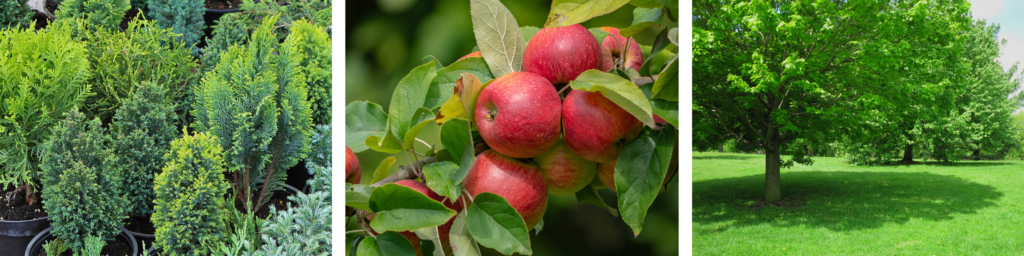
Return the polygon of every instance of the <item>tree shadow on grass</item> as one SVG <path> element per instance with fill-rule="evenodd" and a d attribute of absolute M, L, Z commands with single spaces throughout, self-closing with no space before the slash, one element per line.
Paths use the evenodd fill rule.
<path fill-rule="evenodd" d="M 764 175 L 758 175 L 693 182 L 693 222 L 715 226 L 718 230 L 708 230 L 694 229 L 695 234 L 723 231 L 729 228 L 768 224 L 782 227 L 801 226 L 824 228 L 835 231 L 850 231 L 877 228 L 889 223 L 902 224 L 914 219 L 933 221 L 951 220 L 954 214 L 973 214 L 984 208 L 994 206 L 1003 193 L 988 185 L 967 181 L 959 177 L 920 172 L 911 173 L 893 172 L 783 172 L 782 177 L 782 195 L 791 205 L 794 201 L 799 206 L 790 208 L 783 207 L 757 208 L 757 200 L 763 199 Z"/>
<path fill-rule="evenodd" d="M 1005 162 L 981 161 L 961 161 L 959 162 L 951 162 L 947 163 L 937 162 L 931 162 L 915 163 L 914 165 L 936 166 L 949 167 L 991 167 L 998 166 L 1019 165 L 1019 163 Z"/>
<path fill-rule="evenodd" d="M 756 158 L 764 160 L 765 156 L 760 154 L 730 154 L 728 155 L 719 155 L 697 156 L 692 156 L 693 160 L 713 160 L 717 159 L 718 160 L 747 160 Z"/>

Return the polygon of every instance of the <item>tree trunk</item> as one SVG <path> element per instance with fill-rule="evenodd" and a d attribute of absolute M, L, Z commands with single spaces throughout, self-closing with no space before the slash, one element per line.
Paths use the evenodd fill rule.
<path fill-rule="evenodd" d="M 815 156 L 815 151 L 813 147 L 808 146 L 807 149 L 807 156 L 811 156 L 811 157 Z"/>
<path fill-rule="evenodd" d="M 765 191 L 765 201 L 767 204 L 771 204 L 781 200 L 781 185 L 780 172 L 781 162 L 779 146 L 770 146 L 765 148 L 766 160 Z"/>
<path fill-rule="evenodd" d="M 903 158 L 900 162 L 909 164 L 914 162 L 913 161 L 913 145 L 908 143 L 905 147 Z"/>
<path fill-rule="evenodd" d="M 720 153 L 724 153 L 725 152 L 724 149 L 724 142 L 720 144 L 718 148 L 718 152 Z"/>
<path fill-rule="evenodd" d="M 980 148 L 973 150 L 973 160 L 981 160 L 980 152 Z"/>

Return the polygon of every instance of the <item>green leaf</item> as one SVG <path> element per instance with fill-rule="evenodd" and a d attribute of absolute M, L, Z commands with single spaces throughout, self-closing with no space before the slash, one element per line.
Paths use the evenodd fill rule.
<path fill-rule="evenodd" d="M 666 48 L 655 55 L 653 57 L 650 61 L 648 66 L 642 67 L 642 69 L 648 69 L 647 74 L 659 74 L 675 58 L 677 54 L 672 52 L 678 48 L 672 44 L 668 44 Z"/>
<path fill-rule="evenodd" d="M 406 237 L 394 231 L 389 231 L 382 233 L 376 237 L 376 242 L 383 256 L 416 256 L 417 254 L 414 247 Z"/>
<path fill-rule="evenodd" d="M 614 177 L 620 213 L 623 219 L 631 228 L 636 237 L 642 230 L 647 211 L 656 198 L 668 168 L 675 139 L 675 133 L 673 127 L 665 127 L 660 132 L 645 128 L 642 135 L 628 143 L 620 155 L 616 164 Z"/>
<path fill-rule="evenodd" d="M 479 256 L 481 255 L 479 247 L 476 241 L 472 238 L 466 222 L 467 211 L 463 211 L 455 217 L 449 233 L 449 242 L 453 250 L 453 256 Z"/>
<path fill-rule="evenodd" d="M 652 91 L 654 95 L 653 99 L 661 99 L 673 102 L 678 102 L 678 93 L 679 89 L 678 74 L 678 59 L 672 62 L 659 76 L 655 82 Z"/>
<path fill-rule="evenodd" d="M 345 119 L 346 135 L 346 144 L 352 151 L 357 153 L 365 151 L 369 148 L 365 142 L 368 137 L 375 134 L 383 134 L 387 127 L 387 122 L 388 116 L 380 105 L 374 103 L 363 101 L 357 101 L 348 104 L 345 108 L 346 114 Z"/>
<path fill-rule="evenodd" d="M 654 114 L 656 114 L 667 122 L 671 124 L 676 127 L 678 127 L 678 102 L 671 102 L 659 99 L 652 99 L 651 102 L 653 108 Z"/>
<path fill-rule="evenodd" d="M 356 256 L 382 256 L 385 254 L 381 250 L 376 241 L 375 237 L 367 237 L 359 243 L 359 245 L 356 251 Z"/>
<path fill-rule="evenodd" d="M 669 29 L 667 37 L 670 41 L 673 44 L 678 46 L 678 28 L 672 28 L 670 29 Z"/>
<path fill-rule="evenodd" d="M 540 28 L 532 26 L 522 26 L 520 28 L 524 38 L 524 41 L 528 43 L 529 41 L 535 34 L 539 32 Z"/>
<path fill-rule="evenodd" d="M 462 159 L 465 155 L 465 151 L 469 150 L 472 151 L 472 143 L 471 130 L 469 121 L 462 119 L 455 119 L 447 122 L 441 127 L 440 136 L 441 142 L 444 147 L 450 154 L 454 162 L 459 163 L 463 163 Z M 471 153 L 468 157 L 474 157 Z M 471 145 L 467 149 L 466 145 Z"/>
<path fill-rule="evenodd" d="M 473 57 L 459 60 L 447 67 L 437 70 L 437 75 L 431 82 L 423 107 L 433 110 L 442 106 L 448 99 L 452 97 L 457 80 L 462 78 L 462 73 L 468 73 L 472 74 L 482 81 L 489 81 L 494 78 L 486 63 L 483 58 Z"/>
<path fill-rule="evenodd" d="M 424 105 L 425 99 L 430 83 L 436 75 L 434 63 L 426 63 L 415 68 L 399 82 L 394 92 L 391 100 L 388 119 L 390 132 L 399 141 L 405 141 L 405 137 L 411 128 L 420 123 L 418 117 L 423 117 L 420 108 Z"/>
<path fill-rule="evenodd" d="M 398 143 L 396 138 L 390 133 L 383 132 L 371 136 L 366 139 L 365 144 L 370 149 L 379 152 L 390 154 L 399 153 L 402 149 L 402 145 Z"/>
<path fill-rule="evenodd" d="M 628 38 L 640 32 L 657 23 L 660 23 L 664 14 L 664 10 L 659 8 L 635 8 L 633 11 L 634 18 L 630 26 L 619 30 L 620 35 Z"/>
<path fill-rule="evenodd" d="M 605 37 L 609 36 L 610 34 L 606 31 L 602 29 L 598 28 L 591 28 L 587 30 L 589 31 L 594 35 L 597 40 L 599 44 L 603 43 Z"/>
<path fill-rule="evenodd" d="M 391 166 L 397 161 L 397 157 L 391 156 L 383 160 L 379 166 L 375 170 L 372 177 L 371 184 L 376 183 L 385 178 L 391 174 Z"/>
<path fill-rule="evenodd" d="M 371 192 L 373 191 L 373 187 L 365 185 L 358 184 L 354 184 L 346 183 L 345 188 L 346 188 L 345 199 L 345 205 L 351 207 L 368 211 L 371 211 L 369 205 L 369 201 Z"/>
<path fill-rule="evenodd" d="M 641 67 L 638 71 L 641 76 L 649 76 L 650 72 L 651 60 L 667 47 L 670 43 L 667 37 L 669 29 L 664 29 L 657 35 L 653 44 L 650 49 L 642 49 L 647 51 L 646 57 Z M 647 48 L 642 46 L 641 48 Z"/>
<path fill-rule="evenodd" d="M 656 0 L 632 0 L 628 3 L 637 7 L 648 8 L 659 8 L 664 6 Z"/>
<path fill-rule="evenodd" d="M 435 62 L 435 69 L 439 69 L 438 70 L 443 68 L 442 64 L 438 61 L 436 57 L 432 55 L 428 55 L 423 58 L 422 57 L 422 62 L 425 63 L 429 63 L 429 61 L 433 61 L 434 64 Z"/>
<path fill-rule="evenodd" d="M 387 231 L 402 231 L 413 230 L 421 228 L 442 225 L 457 213 L 442 204 L 411 188 L 391 183 L 384 185 L 373 190 L 371 194 L 369 203 L 370 209 L 376 214 L 369 226 L 378 232 Z"/>
<path fill-rule="evenodd" d="M 609 211 L 610 214 L 616 217 L 619 217 L 619 213 L 618 210 L 606 204 L 600 197 L 593 185 L 588 185 L 575 193 L 576 198 L 578 202 L 586 202 Z"/>
<path fill-rule="evenodd" d="M 484 192 L 477 195 L 467 211 L 467 225 L 472 236 L 480 245 L 494 249 L 506 255 L 510 255 L 515 252 L 526 255 L 531 255 L 532 251 L 527 228 L 524 220 L 514 208 L 502 197 L 488 192 Z"/>
<path fill-rule="evenodd" d="M 367 238 L 367 236 L 362 234 L 358 234 L 360 235 L 357 235 L 353 238 L 352 243 L 349 250 L 349 256 L 357 256 L 357 252 L 359 252 L 359 246 L 362 242 L 363 240 Z"/>
<path fill-rule="evenodd" d="M 546 20 L 544 27 L 559 27 L 577 24 L 592 19 L 590 18 L 601 16 L 613 12 L 629 2 L 629 0 L 555 0 L 552 4 L 551 10 Z"/>
<path fill-rule="evenodd" d="M 412 149 L 415 144 L 415 140 L 418 133 L 428 124 L 433 123 L 435 117 L 432 111 L 423 107 L 419 107 L 413 116 L 411 123 L 416 124 L 408 129 L 405 135 L 402 147 L 404 149 Z"/>
<path fill-rule="evenodd" d="M 450 178 L 455 172 L 459 170 L 459 166 L 452 162 L 448 161 L 438 162 L 429 164 L 423 167 L 423 171 L 426 181 L 427 186 L 432 190 L 438 194 L 446 197 L 453 201 L 458 199 L 461 193 L 461 187 L 459 186 L 452 180 Z"/>
<path fill-rule="evenodd" d="M 495 78 L 508 73 L 516 72 L 521 70 L 523 54 L 525 50 L 526 43 L 518 24 L 509 10 L 499 0 L 470 0 L 470 10 L 474 34 L 482 55 Z"/>
<path fill-rule="evenodd" d="M 578 76 L 576 80 L 570 82 L 572 89 L 599 93 L 631 114 L 648 126 L 653 126 L 652 111 L 650 103 L 639 88 L 630 81 L 616 75 L 607 73 L 592 69 L 585 71 Z"/>
<path fill-rule="evenodd" d="M 673 9 L 678 9 L 678 0 L 656 0 L 664 6 Z"/>

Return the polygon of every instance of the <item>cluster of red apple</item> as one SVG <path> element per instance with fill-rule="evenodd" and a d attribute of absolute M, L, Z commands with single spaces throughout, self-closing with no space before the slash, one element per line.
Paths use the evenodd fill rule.
<path fill-rule="evenodd" d="M 487 191 L 502 196 L 524 218 L 527 228 L 531 229 L 540 222 L 546 209 L 548 195 L 571 195 L 591 184 L 615 190 L 614 174 L 616 162 L 621 151 L 627 142 L 637 137 L 643 128 L 642 122 L 598 92 L 570 91 L 561 98 L 559 91 L 587 69 L 599 69 L 607 72 L 615 68 L 639 70 L 644 59 L 639 45 L 635 40 L 622 37 L 617 28 L 601 27 L 609 34 L 600 45 L 593 34 L 580 24 L 570 26 L 542 28 L 528 43 L 523 56 L 522 72 L 508 73 L 497 78 L 481 91 L 476 101 L 474 119 L 479 134 L 490 148 L 478 155 L 463 183 L 464 188 L 472 197 Z M 351 150 L 346 149 L 346 182 L 358 183 L 361 178 L 359 164 Z M 444 197 L 433 192 L 423 183 L 413 180 L 405 180 L 395 183 L 414 189 L 441 203 Z M 449 222 L 438 229 L 442 244 L 447 245 Z M 463 210 L 462 200 L 444 204 L 457 212 Z M 417 247 L 419 239 L 412 232 L 401 232 Z M 480 52 L 474 52 L 461 58 L 480 57 Z M 665 122 L 656 117 L 659 124 Z M 595 175 L 601 182 L 594 180 Z"/>

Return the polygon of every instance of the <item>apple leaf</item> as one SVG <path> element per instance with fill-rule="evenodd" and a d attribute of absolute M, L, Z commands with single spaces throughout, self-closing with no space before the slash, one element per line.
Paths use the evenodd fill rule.
<path fill-rule="evenodd" d="M 462 73 L 470 73 L 482 81 L 490 81 L 493 77 L 484 59 L 479 57 L 470 57 L 458 61 L 446 67 L 437 70 L 437 76 L 432 80 L 424 102 L 423 107 L 434 110 L 443 105 L 454 93 L 454 88 L 458 79 L 462 78 Z"/>
<path fill-rule="evenodd" d="M 674 9 L 678 9 L 678 0 L 656 0 L 664 6 L 670 8 Z"/>
<path fill-rule="evenodd" d="M 369 202 L 370 209 L 377 214 L 370 224 L 371 228 L 379 232 L 384 231 L 402 231 L 413 230 L 421 228 L 442 225 L 457 213 L 442 204 L 411 188 L 391 183 L 377 188 L 372 191 Z"/>
<path fill-rule="evenodd" d="M 467 114 L 465 109 L 462 103 L 460 95 L 457 92 L 451 96 L 448 101 L 443 104 L 438 112 L 437 117 L 435 121 L 440 125 L 442 125 L 447 122 L 453 119 L 462 118 L 470 118 L 469 114 Z"/>
<path fill-rule="evenodd" d="M 546 20 L 544 27 L 559 27 L 577 24 L 592 19 L 590 18 L 601 16 L 613 12 L 631 1 L 627 0 L 554 0 L 552 4 L 551 10 Z"/>
<path fill-rule="evenodd" d="M 651 102 L 655 114 L 656 114 L 667 122 L 671 124 L 676 127 L 678 127 L 678 102 L 671 102 L 659 99 L 652 99 Z"/>
<path fill-rule="evenodd" d="M 656 80 L 652 89 L 653 99 L 661 99 L 673 102 L 678 102 L 679 83 L 678 80 L 678 59 L 676 59 L 663 71 L 662 71 L 657 80 Z"/>
<path fill-rule="evenodd" d="M 472 122 L 473 118 L 473 111 L 475 107 L 476 100 L 483 88 L 487 86 L 490 82 L 485 83 L 481 83 L 477 77 L 469 73 L 462 73 L 462 78 L 458 79 L 454 88 L 454 95 L 444 104 L 439 112 L 437 120 L 438 124 L 442 124 L 447 121 L 455 118 L 464 117 Z M 463 108 L 461 110 L 457 109 L 459 107 Z"/>
<path fill-rule="evenodd" d="M 361 241 L 356 251 L 356 255 L 361 256 L 382 256 L 384 255 L 377 243 L 375 237 L 367 237 Z"/>
<path fill-rule="evenodd" d="M 593 185 L 588 185 L 575 193 L 576 198 L 578 202 L 586 202 L 609 211 L 610 214 L 616 217 L 619 217 L 619 213 L 618 210 L 606 204 L 603 199 L 601 199 Z"/>
<path fill-rule="evenodd" d="M 413 149 L 415 142 L 416 137 L 419 132 L 423 128 L 428 124 L 433 122 L 435 120 L 435 116 L 432 111 L 423 107 L 419 107 L 416 111 L 413 116 L 411 123 L 416 124 L 408 129 L 404 138 L 402 149 Z"/>
<path fill-rule="evenodd" d="M 443 68 L 443 66 L 440 62 L 435 56 L 431 55 L 428 55 L 423 58 L 422 57 L 422 62 L 425 63 L 429 63 L 429 61 L 433 61 L 434 64 L 435 62 L 435 69 L 438 70 Z"/>
<path fill-rule="evenodd" d="M 351 207 L 368 211 L 370 211 L 368 202 L 373 189 L 373 187 L 365 185 L 357 184 L 346 183 L 345 188 L 346 188 L 345 195 L 345 205 Z"/>
<path fill-rule="evenodd" d="M 381 234 L 376 237 L 376 243 L 379 247 L 382 256 L 416 256 L 417 254 L 414 247 L 406 237 L 394 231 L 388 231 Z"/>
<path fill-rule="evenodd" d="M 388 116 L 378 104 L 365 101 L 357 101 L 348 104 L 345 108 L 346 135 L 346 144 L 354 153 L 360 153 L 370 148 L 364 143 L 368 137 L 377 134 L 383 134 L 387 127 L 387 122 Z"/>
<path fill-rule="evenodd" d="M 672 43 L 673 44 L 678 46 L 678 28 L 672 28 L 670 29 L 669 29 L 667 37 Z"/>
<path fill-rule="evenodd" d="M 669 29 L 664 29 L 657 35 L 653 44 L 648 50 L 643 46 L 640 47 L 647 51 L 646 57 L 639 71 L 642 76 L 649 76 L 650 72 L 651 60 L 667 47 L 670 43 L 667 37 Z"/>
<path fill-rule="evenodd" d="M 349 252 L 348 256 L 357 256 L 357 252 L 359 252 L 358 248 L 361 243 L 367 236 L 363 234 L 358 234 L 353 238 L 348 252 Z"/>
<path fill-rule="evenodd" d="M 642 67 L 643 69 L 647 69 L 648 75 L 653 74 L 658 74 L 663 71 L 666 66 L 669 65 L 672 60 L 676 58 L 677 54 L 673 51 L 677 50 L 676 46 L 672 44 L 668 44 L 665 49 L 661 51 L 657 54 L 653 56 L 649 63 L 649 67 Z"/>
<path fill-rule="evenodd" d="M 594 35 L 597 40 L 599 44 L 603 43 L 605 37 L 609 36 L 610 34 L 606 31 L 600 28 L 591 28 L 587 30 L 589 31 Z"/>
<path fill-rule="evenodd" d="M 430 83 L 436 75 L 435 67 L 432 60 L 430 63 L 424 64 L 414 68 L 399 82 L 393 94 L 389 108 L 389 125 L 390 133 L 401 142 L 406 141 L 406 135 L 412 128 L 420 123 L 423 116 L 420 108 L 424 105 L 425 99 Z"/>
<path fill-rule="evenodd" d="M 393 154 L 402 151 L 402 145 L 398 143 L 398 140 L 389 132 L 381 132 L 370 136 L 366 138 L 365 145 L 367 146 L 372 150 L 389 154 Z"/>
<path fill-rule="evenodd" d="M 656 0 L 632 0 L 628 3 L 637 7 L 646 8 L 659 8 L 664 6 Z"/>
<path fill-rule="evenodd" d="M 467 175 L 475 160 L 474 141 L 469 121 L 460 119 L 456 119 L 442 125 L 440 134 L 441 138 L 441 142 L 455 163 L 458 163 L 459 168 L 456 172 L 447 177 L 456 184 L 461 184 Z"/>
<path fill-rule="evenodd" d="M 648 126 L 653 126 L 654 122 L 650 103 L 641 90 L 632 82 L 614 74 L 605 73 L 594 69 L 582 72 L 575 80 L 570 82 L 570 85 L 573 90 L 580 90 L 592 92 L 598 92 L 611 101 L 616 104 Z"/>
<path fill-rule="evenodd" d="M 376 183 L 385 178 L 391 174 L 391 166 L 397 161 L 397 157 L 391 156 L 383 160 L 379 166 L 375 170 L 372 177 L 371 184 Z"/>
<path fill-rule="evenodd" d="M 518 24 L 509 10 L 499 0 L 470 0 L 470 11 L 474 34 L 482 55 L 495 78 L 508 73 L 516 72 L 521 70 L 523 54 L 525 50 L 526 43 Z"/>
<path fill-rule="evenodd" d="M 540 28 L 532 26 L 522 26 L 520 28 L 524 38 L 524 41 L 528 43 L 532 38 L 535 34 L 539 32 Z"/>
<path fill-rule="evenodd" d="M 437 226 L 433 227 L 428 227 L 415 230 L 414 233 L 420 240 L 420 249 L 426 256 L 426 252 L 433 252 L 429 255 L 444 255 L 439 235 L 438 236 L 439 228 L 440 227 Z"/>
<path fill-rule="evenodd" d="M 618 201 L 618 208 L 625 223 L 630 226 L 635 236 L 640 234 L 647 211 L 656 198 L 669 165 L 675 139 L 675 133 L 672 127 L 668 126 L 657 132 L 646 127 L 641 135 L 627 144 L 617 160 L 614 177 Z"/>
<path fill-rule="evenodd" d="M 510 255 L 515 252 L 525 255 L 531 255 L 532 251 L 528 232 L 525 221 L 513 207 L 502 197 L 492 193 L 486 192 L 477 195 L 468 210 L 466 219 L 468 228 L 472 236 L 480 245 L 494 249 L 506 255 Z"/>
<path fill-rule="evenodd" d="M 640 32 L 657 23 L 660 23 L 664 15 L 664 10 L 659 8 L 638 8 L 633 9 L 634 18 L 630 26 L 619 31 L 620 35 L 628 38 Z"/>
<path fill-rule="evenodd" d="M 466 221 L 467 211 L 461 211 L 455 218 L 449 232 L 449 240 L 452 250 L 453 256 L 479 256 L 481 255 L 479 247 L 477 243 L 470 234 Z"/>
<path fill-rule="evenodd" d="M 438 194 L 446 197 L 453 201 L 458 199 L 461 193 L 461 187 L 454 182 L 450 177 L 459 170 L 459 166 L 452 162 L 448 161 L 438 162 L 429 164 L 423 167 L 423 172 L 426 180 L 426 184 L 430 189 Z"/>

